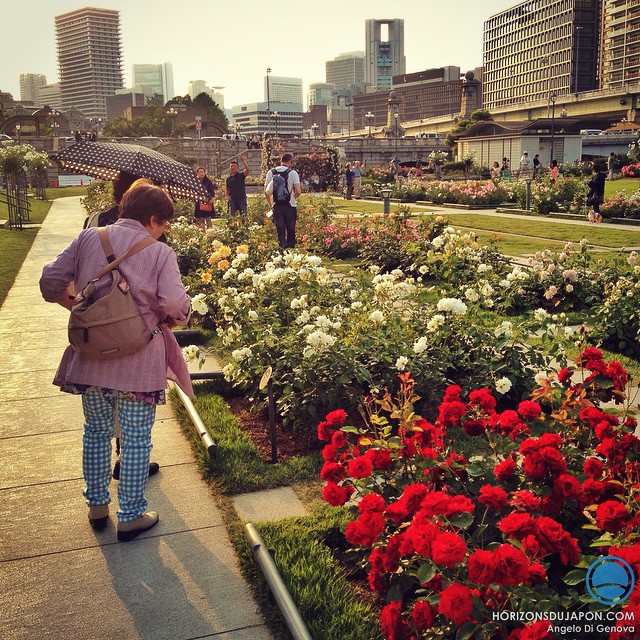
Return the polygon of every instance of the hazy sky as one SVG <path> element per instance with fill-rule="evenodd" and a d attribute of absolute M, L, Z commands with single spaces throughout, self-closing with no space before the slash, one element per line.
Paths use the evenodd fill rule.
<path fill-rule="evenodd" d="M 224 86 L 225 107 L 263 100 L 263 78 L 267 67 L 272 68 L 272 76 L 303 77 L 305 97 L 309 83 L 325 81 L 325 62 L 344 52 L 365 49 L 365 19 L 405 19 L 405 52 L 408 72 L 449 65 L 460 66 L 462 73 L 482 64 L 483 22 L 491 15 L 518 4 L 518 0 L 493 0 L 489 2 L 474 0 L 417 1 L 409 0 L 399 3 L 388 0 L 318 0 L 308 3 L 259 0 L 216 2 L 180 2 L 173 0 L 98 0 L 94 3 L 71 0 L 7 0 L 0 11 L 0 91 L 8 91 L 19 100 L 19 73 L 43 73 L 50 84 L 58 80 L 54 16 L 88 6 L 120 10 L 121 38 L 126 86 L 132 86 L 131 68 L 133 64 L 153 64 L 173 62 L 175 93 L 185 95 L 189 80 L 204 80 L 211 86 Z"/>

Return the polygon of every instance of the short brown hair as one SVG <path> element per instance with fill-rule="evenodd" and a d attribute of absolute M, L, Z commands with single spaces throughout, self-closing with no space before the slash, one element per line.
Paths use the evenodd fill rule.
<path fill-rule="evenodd" d="M 174 207 L 172 202 L 168 195 L 160 187 L 149 185 L 141 185 L 129 190 L 125 193 L 120 204 L 120 218 L 124 218 L 137 220 L 145 227 L 150 221 L 153 215 L 160 221 L 168 221 L 173 217 L 174 211 Z"/>
<path fill-rule="evenodd" d="M 294 160 L 293 159 L 293 155 L 290 153 L 284 153 L 281 157 L 281 163 L 284 165 L 286 162 Z"/>

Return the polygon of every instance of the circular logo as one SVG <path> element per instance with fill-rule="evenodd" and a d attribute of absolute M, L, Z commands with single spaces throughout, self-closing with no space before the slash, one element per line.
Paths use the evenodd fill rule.
<path fill-rule="evenodd" d="M 592 598 L 597 602 L 608 606 L 619 605 L 628 599 L 635 585 L 635 579 L 632 567 L 624 560 L 615 556 L 605 556 L 593 562 L 587 571 L 586 580 L 587 589 Z"/>

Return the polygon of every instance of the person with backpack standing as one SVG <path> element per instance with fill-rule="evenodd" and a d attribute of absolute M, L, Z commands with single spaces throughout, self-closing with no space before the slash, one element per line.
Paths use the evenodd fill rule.
<path fill-rule="evenodd" d="M 282 249 L 295 247 L 295 229 L 297 217 L 297 199 L 301 194 L 301 187 L 299 174 L 292 168 L 293 162 L 293 156 L 289 153 L 284 153 L 281 158 L 281 164 L 275 168 L 268 171 L 265 180 L 264 192 L 269 206 L 273 212 L 273 218 L 277 233 L 279 244 Z"/>
<path fill-rule="evenodd" d="M 617 160 L 614 152 L 611 152 L 607 160 L 607 167 L 608 175 L 607 179 L 612 182 L 614 179 L 615 170 L 617 169 Z"/>
<path fill-rule="evenodd" d="M 145 248 L 125 258 L 117 267 L 126 284 L 120 290 L 131 294 L 149 333 L 149 341 L 137 351 L 108 359 L 93 359 L 69 346 L 65 351 L 53 381 L 62 391 L 81 396 L 84 413 L 83 457 L 84 495 L 91 527 L 100 530 L 107 526 L 109 516 L 112 440 L 114 433 L 114 414 L 117 409 L 122 431 L 122 454 L 120 480 L 118 488 L 117 539 L 126 543 L 156 525 L 159 519 L 157 512 L 147 510 L 146 490 L 151 446 L 151 432 L 158 404 L 164 404 L 168 376 L 172 377 L 190 397 L 193 393 L 189 375 L 171 326 L 188 324 L 191 300 L 182 283 L 175 252 L 167 245 L 158 241 L 174 214 L 173 203 L 160 187 L 144 185 L 126 191 L 120 205 L 120 217 L 115 224 L 105 227 L 113 256 L 120 257 L 146 241 Z M 43 270 L 39 285 L 43 298 L 71 310 L 75 303 L 69 291 L 69 283 L 91 283 L 109 262 L 97 228 L 87 228 Z M 111 278 L 101 278 L 96 284 L 96 296 L 99 300 L 109 291 Z"/>

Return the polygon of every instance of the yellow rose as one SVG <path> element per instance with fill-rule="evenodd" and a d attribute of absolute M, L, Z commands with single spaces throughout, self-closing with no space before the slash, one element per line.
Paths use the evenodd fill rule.
<path fill-rule="evenodd" d="M 222 246 L 218 251 L 218 252 L 222 258 L 226 258 L 230 256 L 231 255 L 231 251 L 228 247 L 224 246 Z"/>
<path fill-rule="evenodd" d="M 212 278 L 212 274 L 209 272 L 203 272 L 201 275 L 201 279 L 206 283 L 207 283 L 211 282 Z"/>
<path fill-rule="evenodd" d="M 249 250 L 249 249 L 248 245 L 244 244 L 243 245 L 239 245 L 236 249 L 236 252 L 239 254 L 248 254 Z"/>
<path fill-rule="evenodd" d="M 230 264 L 228 260 L 224 259 L 219 262 L 217 266 L 220 271 L 226 271 L 230 266 Z"/>

